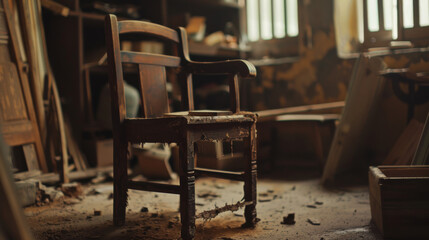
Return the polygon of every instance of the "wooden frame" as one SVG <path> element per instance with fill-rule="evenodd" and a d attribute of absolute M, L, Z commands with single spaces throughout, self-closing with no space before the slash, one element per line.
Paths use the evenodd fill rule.
<path fill-rule="evenodd" d="M 180 208 L 182 228 L 181 233 L 183 239 L 193 239 L 195 232 L 195 175 L 199 173 L 216 177 L 244 181 L 244 193 L 246 226 L 253 226 L 256 222 L 256 115 L 252 113 L 246 113 L 240 112 L 238 77 L 250 78 L 256 76 L 256 68 L 250 63 L 243 60 L 235 60 L 220 62 L 209 62 L 203 63 L 190 60 L 186 30 L 178 27 L 177 31 L 153 23 L 133 21 L 124 21 L 118 22 L 114 15 L 107 15 L 106 20 L 106 39 L 109 68 L 109 79 L 112 103 L 112 116 L 114 143 L 114 225 L 124 225 L 127 196 L 127 189 L 131 189 L 180 194 Z M 127 150 L 129 142 L 133 143 L 150 142 L 178 143 L 180 160 L 179 167 L 180 185 L 172 185 L 147 182 L 137 182 L 128 180 L 127 171 Z M 244 142 L 244 151 L 245 169 L 244 173 L 236 173 L 195 168 L 195 143 L 199 141 L 232 140 L 241 138 Z M 231 112 L 207 111 L 202 112 L 194 111 L 192 74 L 217 74 L 226 75 L 229 81 L 230 89 Z M 177 45 L 178 56 L 159 55 L 120 51 L 120 45 L 119 34 L 130 32 L 142 33 L 154 37 L 158 37 Z M 143 118 L 126 119 L 122 62 L 138 64 L 139 69 L 141 98 L 143 113 Z M 172 67 L 178 70 L 178 80 L 181 86 L 182 106 L 190 112 L 170 113 L 166 88 L 166 67 Z"/>
<path fill-rule="evenodd" d="M 428 37 L 429 35 L 429 26 L 423 27 L 419 26 L 419 0 L 413 0 L 414 26 L 413 28 L 403 28 L 403 0 L 398 0 L 398 14 L 397 18 L 398 36 L 396 40 L 403 41 L 411 41 L 414 45 L 421 46 L 427 46 L 429 43 Z M 373 47 L 387 47 L 391 41 L 395 41 L 392 38 L 392 30 L 385 30 L 384 17 L 383 4 L 383 0 L 377 0 L 378 2 L 379 31 L 374 32 L 370 32 L 368 28 L 368 11 L 367 0 L 363 0 L 364 39 L 363 48 L 365 49 Z"/>

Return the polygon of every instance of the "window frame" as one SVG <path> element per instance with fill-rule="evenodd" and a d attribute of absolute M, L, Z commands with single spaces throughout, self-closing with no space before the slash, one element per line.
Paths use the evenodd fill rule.
<path fill-rule="evenodd" d="M 403 23 L 403 0 L 398 0 L 398 40 L 400 39 L 407 40 L 411 41 L 418 46 L 429 45 L 429 26 L 419 26 L 420 22 L 419 15 L 420 14 L 419 7 L 419 0 L 413 0 L 413 17 L 414 24 L 413 28 L 404 28 L 402 23 Z"/>
<path fill-rule="evenodd" d="M 294 57 L 300 55 L 300 42 L 302 42 L 302 38 L 304 30 L 303 27 L 304 26 L 303 21 L 304 17 L 303 4 L 303 0 L 297 0 L 298 8 L 298 35 L 291 37 L 287 35 L 287 17 L 286 0 L 285 1 L 285 27 L 286 35 L 282 38 L 275 38 L 274 33 L 274 12 L 273 10 L 274 2 L 275 1 L 271 0 L 271 7 L 272 15 L 271 13 L 272 28 L 273 38 L 265 40 L 261 38 L 261 14 L 259 14 L 259 39 L 256 41 L 249 41 L 247 36 L 248 36 L 247 6 L 246 4 L 243 12 L 244 26 L 244 33 L 247 39 L 246 43 L 250 48 L 250 54 L 251 58 L 259 59 L 264 58 L 271 58 Z M 261 0 L 258 0 L 259 5 Z"/>
<path fill-rule="evenodd" d="M 398 38 L 393 40 L 392 35 L 392 30 L 385 30 L 384 17 L 383 4 L 383 0 L 377 0 L 378 4 L 378 11 L 379 31 L 373 32 L 369 31 L 368 24 L 368 9 L 367 0 L 363 0 L 363 15 L 364 41 L 361 45 L 363 48 L 363 50 L 374 47 L 387 47 L 391 41 L 411 41 L 416 47 L 423 46 L 427 46 L 429 43 L 429 26 L 420 26 L 419 13 L 419 0 L 413 0 L 413 6 L 414 16 L 413 20 L 414 24 L 413 28 L 405 28 L 403 25 L 403 0 L 397 0 L 397 24 Z"/>

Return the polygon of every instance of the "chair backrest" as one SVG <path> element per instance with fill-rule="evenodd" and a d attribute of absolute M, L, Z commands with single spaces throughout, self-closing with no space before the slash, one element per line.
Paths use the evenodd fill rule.
<path fill-rule="evenodd" d="M 133 63 L 138 65 L 140 79 L 140 88 L 143 117 L 148 118 L 158 117 L 162 116 L 166 113 L 170 112 L 166 84 L 166 67 L 177 67 L 181 66 L 183 57 L 158 54 L 127 51 L 121 51 L 120 44 L 119 35 L 126 33 L 140 33 L 148 36 L 162 39 L 177 44 L 183 55 L 183 48 L 182 43 L 188 39 L 181 39 L 187 34 L 179 34 L 181 30 L 177 31 L 158 24 L 140 21 L 117 21 L 116 15 L 108 15 L 106 18 L 106 40 L 109 68 L 109 78 L 112 100 L 113 125 L 118 124 L 126 117 L 125 106 L 125 100 L 123 82 L 123 78 L 122 63 Z"/>

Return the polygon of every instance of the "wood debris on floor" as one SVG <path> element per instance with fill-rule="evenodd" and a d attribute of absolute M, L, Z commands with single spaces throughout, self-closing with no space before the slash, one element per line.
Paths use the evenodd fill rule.
<path fill-rule="evenodd" d="M 265 199 L 270 199 L 270 201 L 258 201 L 257 212 L 260 220 L 254 229 L 241 228 L 244 221 L 242 205 L 242 185 L 233 181 L 208 178 L 199 178 L 196 182 L 197 210 L 196 214 L 204 217 L 197 219 L 196 239 L 306 239 L 312 238 L 317 239 L 342 239 L 343 235 L 350 239 L 362 237 L 366 239 L 381 239 L 370 226 L 369 194 L 366 185 L 333 189 L 326 189 L 321 186 L 318 178 L 298 179 L 283 179 L 262 176 L 259 181 L 258 188 L 258 198 Z M 78 197 L 65 196 L 61 199 L 39 206 L 26 207 L 25 212 L 31 228 L 37 239 L 178 239 L 180 235 L 179 197 L 175 195 L 129 190 L 129 204 L 127 208 L 126 224 L 121 227 L 114 226 L 112 221 L 113 205 L 113 200 L 109 197 L 113 191 L 113 186 L 111 182 L 106 182 L 94 184 L 89 181 L 82 184 L 82 194 Z M 309 204 L 316 206 L 316 208 L 307 208 Z M 361 231 L 351 229 L 365 229 Z M 43 222 L 48 224 L 39 224 Z"/>

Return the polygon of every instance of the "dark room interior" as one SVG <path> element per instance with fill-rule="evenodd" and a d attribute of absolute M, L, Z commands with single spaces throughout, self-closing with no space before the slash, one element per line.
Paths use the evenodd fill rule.
<path fill-rule="evenodd" d="M 429 239 L 429 54 L 429 0 L 84 0 L 0 0 L 0 239 L 48 240 L 65 239 L 318 239 Z"/>

